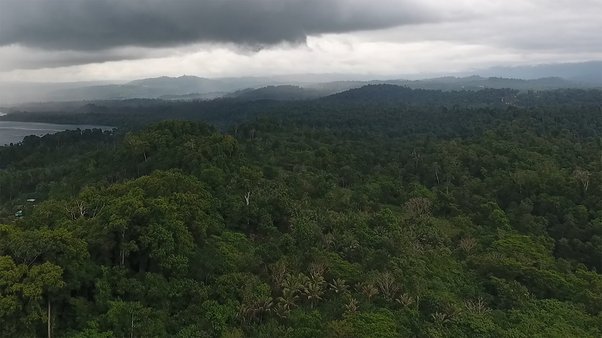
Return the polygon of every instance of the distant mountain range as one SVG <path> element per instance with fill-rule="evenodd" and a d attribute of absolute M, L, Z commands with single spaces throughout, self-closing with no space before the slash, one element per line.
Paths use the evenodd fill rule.
<path fill-rule="evenodd" d="M 300 86 L 288 85 L 282 85 L 278 86 L 269 86 L 256 89 L 248 89 L 237 91 L 226 96 L 227 97 L 242 100 L 277 100 L 281 101 L 313 99 L 329 95 L 334 92 L 332 91 L 334 90 L 314 88 L 305 88 Z"/>
<path fill-rule="evenodd" d="M 602 87 L 602 62 L 596 61 L 583 63 L 509 67 L 499 67 L 476 71 L 477 75 L 450 76 L 419 80 L 366 80 L 364 76 L 333 74 L 318 75 L 314 74 L 267 77 L 254 77 L 210 79 L 192 76 L 148 78 L 124 83 L 89 82 L 83 83 L 0 83 L 0 106 L 9 106 L 27 102 L 52 102 L 139 99 L 185 100 L 206 100 L 224 97 L 235 98 L 243 100 L 300 100 L 320 97 L 367 85 L 386 84 L 405 86 L 415 89 L 458 90 L 476 90 L 486 88 L 509 88 L 521 90 L 543 90 L 563 88 L 581 88 Z"/>
<path fill-rule="evenodd" d="M 557 77 L 565 79 L 569 81 L 585 85 L 602 86 L 602 61 L 589 61 L 591 62 L 574 63 L 546 64 L 526 66 L 504 67 L 495 67 L 483 70 L 476 71 L 476 74 L 487 77 L 502 77 L 507 78 L 536 79 L 546 77 Z"/>

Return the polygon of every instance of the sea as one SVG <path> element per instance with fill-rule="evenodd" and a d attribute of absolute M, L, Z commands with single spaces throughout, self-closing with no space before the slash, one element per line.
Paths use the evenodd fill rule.
<path fill-rule="evenodd" d="M 27 136 L 33 135 L 40 136 L 51 134 L 67 130 L 86 129 L 98 129 L 109 130 L 113 129 L 112 127 L 88 125 L 70 125 L 54 124 L 31 122 L 0 121 L 0 146 L 12 144 L 15 144 L 22 141 Z M 0 117 L 4 114 L 0 113 Z"/>

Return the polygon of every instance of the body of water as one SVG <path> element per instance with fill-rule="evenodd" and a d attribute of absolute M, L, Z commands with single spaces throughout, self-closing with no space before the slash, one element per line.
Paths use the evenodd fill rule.
<path fill-rule="evenodd" d="M 109 130 L 113 129 L 112 127 L 88 125 L 64 125 L 43 123 L 31 122 L 0 121 L 0 146 L 20 142 L 27 136 L 33 135 L 40 136 L 51 134 L 67 130 L 83 129 L 100 129 Z"/>

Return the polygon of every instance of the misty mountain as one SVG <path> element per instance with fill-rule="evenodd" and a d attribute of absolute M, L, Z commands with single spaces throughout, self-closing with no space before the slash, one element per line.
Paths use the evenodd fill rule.
<path fill-rule="evenodd" d="M 247 89 L 235 92 L 226 96 L 227 97 L 242 100 L 252 101 L 255 100 L 272 100 L 279 101 L 302 100 L 312 99 L 327 96 L 333 93 L 332 91 L 327 89 L 305 88 L 299 86 L 289 85 L 282 85 L 280 86 L 269 86 L 257 89 Z"/>
<path fill-rule="evenodd" d="M 209 100 L 222 97 L 234 97 L 245 100 L 269 99 L 274 100 L 296 100 L 316 98 L 367 85 L 390 84 L 417 89 L 452 90 L 477 90 L 485 88 L 508 88 L 522 90 L 545 90 L 565 88 L 581 88 L 602 87 L 602 62 L 588 62 L 584 63 L 544 65 L 517 67 L 501 67 L 475 71 L 478 76 L 448 76 L 417 80 L 393 79 L 380 79 L 370 80 L 364 75 L 327 74 L 321 75 L 317 74 L 264 77 L 221 78 L 213 79 L 191 76 L 147 78 L 124 83 L 89 82 L 73 83 L 0 83 L 0 105 L 7 106 L 28 102 L 96 101 L 100 100 L 149 99 L 180 100 Z"/>
<path fill-rule="evenodd" d="M 281 85 L 265 85 L 273 80 L 269 78 L 243 78 L 209 79 L 189 76 L 175 78 L 167 77 L 144 79 L 121 84 L 98 85 L 77 87 L 76 84 L 57 84 L 59 89 L 54 90 L 50 84 L 41 85 L 36 83 L 31 91 L 23 84 L 17 87 L 21 93 L 26 93 L 32 102 L 36 103 L 18 104 L 19 109 L 40 111 L 64 102 L 74 105 L 81 105 L 76 102 L 115 101 L 137 99 L 152 99 L 185 101 L 208 100 L 225 97 L 251 101 L 256 100 L 304 100 L 318 98 L 369 85 L 381 85 L 385 84 L 406 87 L 414 89 L 427 89 L 447 91 L 458 90 L 478 90 L 486 88 L 498 89 L 507 88 L 522 90 L 547 90 L 565 88 L 584 88 L 591 85 L 569 81 L 561 78 L 545 78 L 529 80 L 498 78 L 485 78 L 477 76 L 461 77 L 445 77 L 421 80 L 383 80 L 361 81 L 341 81 L 318 83 L 298 83 Z M 5 105 L 15 105 L 14 97 L 4 100 Z"/>
<path fill-rule="evenodd" d="M 547 77 L 557 77 L 561 78 L 584 85 L 602 86 L 602 61 L 589 61 L 591 62 L 573 63 L 545 64 L 524 66 L 506 67 L 495 67 L 474 72 L 482 76 L 511 78 L 532 79 Z"/>
<path fill-rule="evenodd" d="M 492 77 L 470 76 L 466 77 L 444 77 L 431 79 L 410 81 L 389 81 L 384 83 L 405 86 L 416 89 L 453 90 L 477 90 L 486 88 L 495 89 L 500 89 L 507 88 L 519 90 L 546 90 L 566 88 L 578 88 L 585 87 L 585 85 L 567 80 L 557 77 L 547 77 L 527 80 L 519 79 Z"/>
<path fill-rule="evenodd" d="M 78 100 L 83 100 L 79 98 L 64 99 L 58 94 L 88 87 L 98 87 L 111 84 L 107 82 L 93 81 L 95 82 L 73 82 L 61 83 L 49 82 L 45 83 L 29 82 L 0 82 L 0 105 L 7 106 L 29 102 L 42 102 Z"/>
<path fill-rule="evenodd" d="M 401 86 L 389 84 L 376 84 L 353 89 L 326 97 L 322 99 L 323 102 L 351 104 L 391 104 L 414 105 L 441 105 L 445 103 L 455 105 L 463 105 L 478 106 L 487 105 L 491 106 L 506 105 L 514 101 L 519 91 L 515 89 L 498 89 L 490 88 L 478 90 L 448 91 L 428 89 L 415 89 L 405 86 Z"/>
<path fill-rule="evenodd" d="M 193 76 L 183 76 L 175 78 L 169 77 L 162 77 L 137 80 L 129 82 L 127 85 L 142 88 L 151 89 L 155 91 L 160 92 L 164 95 L 180 95 L 197 93 L 230 92 L 246 88 L 255 88 L 267 85 L 277 81 L 267 78 L 253 77 L 231 78 L 225 78 L 211 79 Z"/>
<path fill-rule="evenodd" d="M 444 91 L 467 90 L 474 91 L 484 89 L 503 89 L 507 88 L 518 90 L 549 90 L 567 88 L 584 88 L 588 86 L 556 77 L 527 80 L 500 78 L 485 78 L 477 76 L 471 76 L 462 78 L 454 77 L 446 77 L 422 80 L 351 81 L 343 81 L 297 85 L 270 86 L 257 89 L 247 89 L 235 92 L 226 96 L 243 100 L 299 100 L 319 98 L 367 86 L 388 85 L 418 89 L 439 90 Z"/>
<path fill-rule="evenodd" d="M 210 79 L 192 76 L 174 77 L 163 77 L 144 79 L 132 81 L 125 84 L 118 85 L 93 86 L 64 90 L 59 90 L 54 93 L 57 100 L 110 100 L 136 98 L 162 98 L 175 99 L 188 97 L 194 99 L 210 99 L 222 96 L 226 93 L 251 87 L 255 88 L 271 84 L 270 80 L 262 78 L 234 78 Z"/>
<path fill-rule="evenodd" d="M 114 85 L 90 86 L 79 88 L 71 88 L 64 90 L 59 90 L 54 93 L 56 100 L 61 101 L 84 100 L 115 100 L 137 98 L 141 98 L 173 100 L 208 100 L 223 97 L 232 97 L 249 100 L 265 99 L 278 100 L 288 100 L 309 99 L 329 95 L 341 91 L 362 86 L 369 82 L 362 81 L 347 82 L 347 85 L 328 84 L 327 82 L 306 82 L 332 79 L 347 78 L 343 75 L 338 76 L 332 75 L 300 75 L 296 76 L 252 77 L 210 79 L 206 78 L 191 76 L 150 78 L 132 81 L 124 84 Z"/>
<path fill-rule="evenodd" d="M 25 83 L 0 83 L 0 105 L 12 105 L 30 102 L 85 101 L 110 100 L 119 100 L 135 98 L 160 98 L 172 100 L 177 99 L 212 99 L 224 96 L 229 93 L 248 88 L 258 88 L 270 85 L 279 85 L 283 84 L 269 78 L 253 78 L 255 77 L 210 79 L 192 76 L 182 76 L 180 77 L 163 77 L 142 79 L 124 83 Z"/>

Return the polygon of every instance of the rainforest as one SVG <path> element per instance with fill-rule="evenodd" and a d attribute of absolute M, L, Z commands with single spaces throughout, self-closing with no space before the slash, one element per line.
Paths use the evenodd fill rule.
<path fill-rule="evenodd" d="M 523 91 L 500 89 L 446 92 L 376 84 L 318 99 L 291 101 L 222 99 L 190 102 L 147 100 L 93 103 L 73 113 L 65 110 L 8 114 L 4 120 L 115 126 L 115 130 L 77 129 L 44 136 L 28 136 L 21 142 L 0 148 L 0 336 L 9 337 L 349 337 L 602 337 L 602 91 L 594 90 Z"/>

